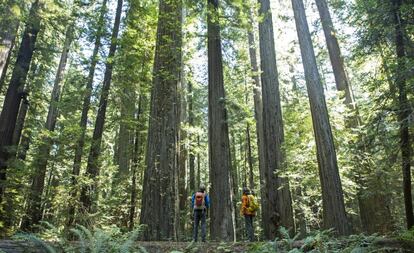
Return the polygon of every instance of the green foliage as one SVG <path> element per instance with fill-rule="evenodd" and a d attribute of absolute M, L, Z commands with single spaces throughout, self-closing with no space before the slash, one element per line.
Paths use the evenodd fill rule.
<path fill-rule="evenodd" d="M 54 247 L 50 245 L 46 242 L 39 238 L 35 235 L 31 234 L 18 234 L 14 236 L 14 239 L 19 240 L 23 240 L 28 241 L 33 243 L 37 246 L 39 246 L 48 253 L 57 253 L 58 251 Z"/>
<path fill-rule="evenodd" d="M 382 247 L 375 244 L 376 241 L 384 239 L 375 235 L 370 236 L 362 235 L 352 235 L 348 237 L 341 237 L 339 238 L 334 235 L 330 229 L 325 231 L 316 231 L 303 240 L 295 241 L 295 245 L 286 243 L 286 239 L 288 241 L 294 239 L 289 237 L 289 234 L 282 231 L 279 232 L 285 235 L 283 239 L 277 239 L 273 242 L 264 242 L 255 243 L 249 246 L 248 253 L 275 253 L 279 252 L 296 253 L 308 252 L 317 253 L 325 253 L 329 252 L 342 253 L 376 252 L 401 252 L 397 249 L 390 250 L 387 246 Z"/>
<path fill-rule="evenodd" d="M 414 228 L 409 229 L 411 230 L 407 230 L 402 233 L 397 237 L 399 238 L 403 239 L 401 240 L 414 241 Z"/>
<path fill-rule="evenodd" d="M 105 231 L 98 229 L 90 230 L 83 226 L 77 224 L 76 228 L 70 229 L 70 232 L 76 236 L 78 240 L 74 242 L 72 241 L 68 241 L 58 229 L 49 224 L 44 223 L 43 232 L 39 234 L 18 234 L 13 238 L 16 240 L 25 240 L 43 248 L 46 252 L 51 253 L 61 252 L 70 253 L 123 253 L 136 252 L 145 253 L 147 252 L 145 248 L 137 244 L 137 240 L 144 228 L 141 226 L 131 232 L 123 234 L 113 234 L 113 231 Z"/>

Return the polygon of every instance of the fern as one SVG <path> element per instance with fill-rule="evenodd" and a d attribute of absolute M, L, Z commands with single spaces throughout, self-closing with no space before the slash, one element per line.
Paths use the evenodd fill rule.
<path fill-rule="evenodd" d="M 39 246 L 47 252 L 45 253 L 56 253 L 58 252 L 56 249 L 33 234 L 18 234 L 13 237 L 13 238 L 21 240 L 23 240 L 31 242 L 38 246 Z"/>
<path fill-rule="evenodd" d="M 127 239 L 120 247 L 119 253 L 129 253 L 131 249 L 132 249 L 135 242 L 139 237 L 144 229 L 144 227 L 143 226 L 139 226 L 138 228 L 131 232 L 127 234 Z"/>
<path fill-rule="evenodd" d="M 107 234 L 102 231 L 103 230 L 98 229 L 97 230 L 95 233 L 94 239 L 95 239 L 91 244 L 91 253 L 101 253 L 110 252 L 109 250 L 113 248 L 112 242 L 112 238 Z"/>
<path fill-rule="evenodd" d="M 71 232 L 76 235 L 79 239 L 79 243 L 80 247 L 76 250 L 79 250 L 79 253 L 86 253 L 87 251 L 87 244 L 84 235 L 83 231 L 82 231 L 78 229 L 70 229 Z"/>

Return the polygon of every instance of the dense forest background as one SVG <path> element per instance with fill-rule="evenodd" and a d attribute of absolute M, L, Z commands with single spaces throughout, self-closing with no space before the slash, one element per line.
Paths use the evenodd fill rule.
<path fill-rule="evenodd" d="M 192 220 L 189 198 L 200 184 L 206 184 L 212 203 L 209 217 L 210 239 L 219 240 L 244 239 L 244 224 L 239 212 L 242 187 L 249 186 L 257 195 L 262 207 L 256 221 L 256 235 L 261 240 L 274 238 L 282 226 L 305 237 L 310 231 L 333 228 L 338 234 L 365 233 L 391 234 L 412 228 L 414 223 L 411 181 L 413 136 L 414 74 L 414 3 L 409 0 L 258 0 L 216 0 L 200 1 L 182 0 L 5 0 L 0 3 L 0 109 L 0 226 L 3 237 L 19 231 L 37 231 L 41 222 L 48 222 L 63 231 L 80 224 L 105 230 L 126 232 L 146 223 L 143 240 L 191 240 Z"/>

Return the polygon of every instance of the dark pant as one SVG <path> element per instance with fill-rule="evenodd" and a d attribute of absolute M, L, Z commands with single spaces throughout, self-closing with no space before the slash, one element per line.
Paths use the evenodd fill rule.
<path fill-rule="evenodd" d="M 245 222 L 247 238 L 250 240 L 248 241 L 254 241 L 254 235 L 253 218 L 254 216 L 249 215 L 245 215 Z"/>
<path fill-rule="evenodd" d="M 205 241 L 206 237 L 206 211 L 204 210 L 194 210 L 194 220 L 193 233 L 193 237 L 194 241 L 197 241 L 198 237 L 198 229 L 200 221 L 201 221 L 201 237 L 203 242 Z"/>

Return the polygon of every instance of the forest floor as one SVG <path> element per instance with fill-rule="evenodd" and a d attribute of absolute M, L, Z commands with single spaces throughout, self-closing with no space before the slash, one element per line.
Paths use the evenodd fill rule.
<path fill-rule="evenodd" d="M 226 243 L 209 242 L 205 243 L 175 242 L 147 242 L 139 241 L 135 242 L 135 248 L 125 252 L 152 253 L 226 253 L 230 252 L 241 253 L 256 253 L 261 252 L 266 253 L 287 252 L 291 253 L 310 252 L 347 252 L 351 253 L 380 252 L 414 252 L 414 241 L 391 239 L 387 239 L 383 238 L 372 241 L 366 240 L 355 241 L 343 240 L 328 242 L 315 241 L 311 243 L 305 240 L 291 241 L 267 242 L 256 242 L 252 243 L 248 242 Z M 120 249 L 116 250 L 103 247 L 100 250 L 94 247 L 86 249 L 81 247 L 81 242 L 71 242 L 71 246 L 64 249 L 60 246 L 56 246 L 56 243 L 47 243 L 39 241 L 30 241 L 0 240 L 0 253 L 37 253 L 78 252 L 124 252 Z M 89 244 L 87 247 L 93 246 Z"/>

